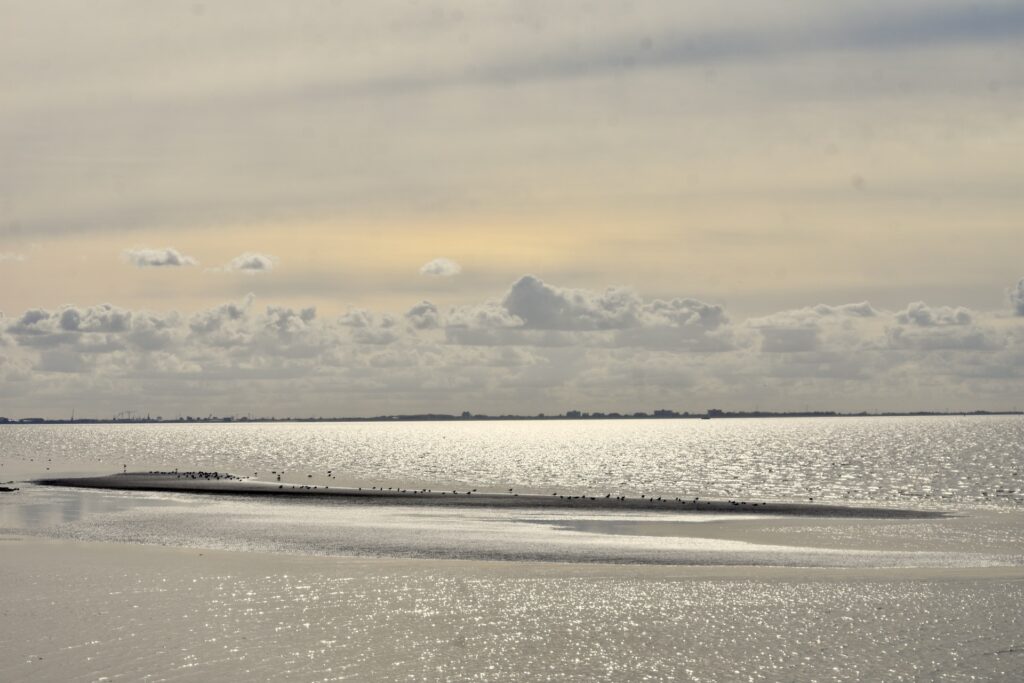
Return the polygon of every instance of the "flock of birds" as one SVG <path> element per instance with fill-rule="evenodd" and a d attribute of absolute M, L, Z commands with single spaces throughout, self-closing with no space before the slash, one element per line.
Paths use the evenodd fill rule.
<path fill-rule="evenodd" d="M 604 496 L 572 495 L 560 494 L 556 491 L 549 494 L 565 502 L 580 501 L 610 501 L 641 503 L 658 504 L 662 507 L 673 504 L 680 505 L 699 506 L 702 502 L 699 496 L 691 499 L 678 497 L 672 498 L 642 494 L 631 499 L 625 495 L 613 495 L 607 492 Z M 357 487 L 354 491 L 380 495 L 404 495 L 413 496 L 426 494 L 432 497 L 441 496 L 471 496 L 475 493 L 484 496 L 518 497 L 521 495 L 510 487 L 507 492 L 480 492 L 475 488 L 465 491 L 453 490 L 413 489 L 394 487 L 373 486 L 368 489 Z M 260 474 L 254 471 L 252 477 L 246 477 L 215 471 L 180 471 L 176 469 L 172 471 L 148 471 L 146 475 L 173 476 L 177 479 L 187 479 L 197 481 L 243 481 L 257 478 Z M 718 505 L 727 504 L 737 507 L 745 506 L 754 507 L 766 505 L 765 503 L 731 500 L 717 501 Z M 306 490 L 318 490 L 321 486 L 313 485 L 288 484 L 291 489 Z M 271 474 L 275 476 L 278 483 L 285 471 L 272 470 Z M 336 479 L 333 470 L 326 470 L 326 476 L 330 479 Z M 545 495 L 537 493 L 525 493 L 535 499 Z M 715 505 L 716 501 L 702 501 L 707 506 Z M 122 474 L 128 474 L 126 465 L 124 465 Z M 277 488 L 282 489 L 287 485 L 282 482 Z M 315 474 L 307 474 L 307 479 L 312 479 Z M 325 485 L 322 489 L 329 490 L 331 487 Z"/>

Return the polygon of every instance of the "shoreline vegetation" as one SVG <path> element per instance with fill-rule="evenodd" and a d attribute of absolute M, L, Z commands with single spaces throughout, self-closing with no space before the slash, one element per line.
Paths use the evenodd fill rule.
<path fill-rule="evenodd" d="M 562 414 L 506 415 L 473 414 L 466 410 L 459 415 L 436 413 L 385 415 L 366 417 L 293 417 L 213 416 L 179 416 L 174 418 L 154 417 L 148 414 L 144 416 L 134 411 L 124 411 L 110 418 L 60 418 L 56 419 L 36 417 L 12 418 L 0 416 L 0 424 L 102 424 L 255 423 L 372 422 L 487 421 L 537 421 L 582 420 L 719 419 L 845 417 L 1015 416 L 1024 415 L 1024 410 L 990 411 L 986 410 L 960 411 L 854 412 L 822 411 L 725 411 L 711 408 L 704 413 L 679 412 L 661 408 L 650 413 L 643 412 L 623 413 L 586 412 L 572 410 Z"/>
<path fill-rule="evenodd" d="M 353 488 L 265 481 L 218 472 L 128 472 L 95 477 L 53 478 L 34 480 L 34 484 L 65 487 L 226 495 L 264 496 L 291 499 L 343 499 L 349 502 L 503 508 L 526 508 L 734 513 L 795 516 L 896 519 L 930 519 L 948 517 L 947 513 L 929 510 L 785 502 L 726 500 L 708 500 L 700 497 L 626 496 L 571 494 L 556 491 L 549 494 L 458 490 L 406 489 L 393 487 Z"/>

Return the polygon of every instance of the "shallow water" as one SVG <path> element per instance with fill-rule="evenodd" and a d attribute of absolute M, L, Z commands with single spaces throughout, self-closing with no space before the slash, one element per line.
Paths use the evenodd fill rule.
<path fill-rule="evenodd" d="M 629 564 L 824 567 L 965 567 L 1024 566 L 1023 514 L 1017 512 L 978 512 L 962 517 L 921 520 L 795 519 L 765 515 L 728 513 L 465 508 L 372 504 L 346 499 L 296 500 L 241 496 L 74 489 L 27 484 L 18 494 L 0 499 L 0 532 L 62 539 L 308 555 Z"/>
<path fill-rule="evenodd" d="M 548 680 L 842 681 L 1019 680 L 1024 671 L 1021 610 L 1024 586 L 1018 579 L 959 577 L 898 580 L 789 569 L 786 576 L 754 569 L 746 579 L 727 573 L 665 576 L 622 567 L 587 573 L 527 565 L 509 572 L 507 564 L 414 562 L 360 563 L 251 555 L 252 560 L 163 549 L 139 549 L 129 554 L 106 546 L 77 550 L 74 565 L 60 564 L 68 547 L 28 547 L 25 562 L 7 571 L 5 616 L 22 628 L 0 628 L 5 672 L 15 680 L 93 681 L 105 676 L 135 680 L 287 680 L 291 681 Z M 56 566 L 52 571 L 32 571 L 38 566 Z"/>

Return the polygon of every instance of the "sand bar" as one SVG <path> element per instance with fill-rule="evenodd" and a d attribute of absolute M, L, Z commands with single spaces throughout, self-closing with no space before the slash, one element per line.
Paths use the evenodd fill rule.
<path fill-rule="evenodd" d="M 317 498 L 341 498 L 356 502 L 445 506 L 614 510 L 675 511 L 803 516 L 894 519 L 920 519 L 945 517 L 946 513 L 930 510 L 834 505 L 811 503 L 729 500 L 707 500 L 702 497 L 640 497 L 583 495 L 571 492 L 555 492 L 551 494 L 478 492 L 473 490 L 415 490 L 392 488 L 387 490 L 271 482 L 245 478 L 218 472 L 130 472 L 104 476 L 42 479 L 34 482 L 43 485 L 121 490 L 158 491 L 207 494 Z"/>

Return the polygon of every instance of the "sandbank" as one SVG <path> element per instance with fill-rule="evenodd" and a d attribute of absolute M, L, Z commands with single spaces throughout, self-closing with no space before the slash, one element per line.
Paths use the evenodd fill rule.
<path fill-rule="evenodd" d="M 671 511 L 753 514 L 818 517 L 898 519 L 922 519 L 946 517 L 948 513 L 930 510 L 788 502 L 732 500 L 708 500 L 698 496 L 646 496 L 636 497 L 580 494 L 573 492 L 553 492 L 549 495 L 510 492 L 504 493 L 470 490 L 422 490 L 337 487 L 265 481 L 216 472 L 130 472 L 103 476 L 41 479 L 34 482 L 43 485 L 101 489 L 151 491 L 231 495 L 345 499 L 353 502 L 502 508 Z"/>

